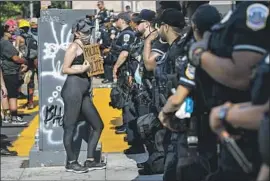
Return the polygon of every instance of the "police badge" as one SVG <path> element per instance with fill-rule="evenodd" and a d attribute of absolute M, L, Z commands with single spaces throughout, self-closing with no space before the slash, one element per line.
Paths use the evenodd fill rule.
<path fill-rule="evenodd" d="M 129 40 L 130 38 L 130 35 L 129 34 L 125 34 L 123 38 L 123 40 L 126 44 Z"/>
<path fill-rule="evenodd" d="M 265 28 L 267 21 L 267 19 L 269 15 L 269 9 L 265 5 L 257 3 L 251 5 L 247 8 L 246 15 L 246 23 L 247 27 L 248 27 L 254 31 L 257 31 L 262 29 Z"/>
<path fill-rule="evenodd" d="M 185 74 L 189 79 L 193 80 L 195 78 L 195 74 L 196 68 L 190 64 L 189 63 L 185 72 Z"/>

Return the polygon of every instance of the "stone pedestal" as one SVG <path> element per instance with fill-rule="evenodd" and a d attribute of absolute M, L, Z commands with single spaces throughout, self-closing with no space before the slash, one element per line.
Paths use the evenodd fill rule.
<path fill-rule="evenodd" d="M 30 152 L 30 167 L 43 166 L 59 166 L 65 164 L 66 156 L 63 144 L 63 130 L 62 126 L 63 124 L 64 104 L 61 95 L 61 90 L 66 78 L 66 76 L 62 74 L 62 68 L 65 52 L 73 38 L 71 32 L 72 24 L 74 24 L 76 20 L 87 17 L 85 15 L 95 15 L 97 10 L 66 10 L 50 9 L 48 10 L 41 11 L 41 15 L 38 23 L 39 29 L 38 35 L 39 55 L 39 104 L 40 111 L 39 112 L 39 129 L 36 135 L 36 143 Z M 78 123 L 74 138 L 76 148 L 81 151 L 79 160 L 83 161 L 86 159 L 87 147 L 83 139 L 87 141 L 90 130 L 90 126 L 83 121 Z M 100 143 L 96 149 L 96 153 L 95 160 L 100 161 L 102 147 Z M 83 118 L 79 118 L 79 120 L 83 120 Z"/>

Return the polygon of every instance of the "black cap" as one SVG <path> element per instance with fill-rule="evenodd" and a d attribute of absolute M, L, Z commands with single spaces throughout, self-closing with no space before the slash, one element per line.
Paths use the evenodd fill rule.
<path fill-rule="evenodd" d="M 130 14 L 126 12 L 121 12 L 123 13 L 119 13 L 116 17 L 115 20 L 122 19 L 128 23 L 132 20 L 131 19 Z"/>
<path fill-rule="evenodd" d="M 141 11 L 138 16 L 133 19 L 134 22 L 147 21 L 151 22 L 152 21 L 155 19 L 156 13 L 153 11 L 148 9 L 145 9 L 141 10 Z"/>
<path fill-rule="evenodd" d="M 89 33 L 87 32 L 91 33 L 92 29 L 95 28 L 93 25 L 92 21 L 88 18 L 84 18 L 77 20 L 72 26 L 72 33 L 74 33 L 78 31 L 79 31 L 83 33 Z"/>
<path fill-rule="evenodd" d="M 215 7 L 208 4 L 204 4 L 204 5 L 199 6 L 196 10 L 192 16 L 191 21 L 197 26 L 198 30 L 202 32 L 202 33 L 206 31 L 210 30 L 211 27 L 215 24 L 221 21 L 221 16 L 219 12 Z"/>
<path fill-rule="evenodd" d="M 176 9 L 170 8 L 171 9 L 166 9 L 159 15 L 158 20 L 160 22 L 162 22 L 171 26 L 180 28 L 184 28 L 185 24 L 185 20 L 184 16 L 181 11 L 180 11 Z"/>

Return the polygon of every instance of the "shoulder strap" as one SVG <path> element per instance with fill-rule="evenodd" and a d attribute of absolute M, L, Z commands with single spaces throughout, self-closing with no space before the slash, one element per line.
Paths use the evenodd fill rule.
<path fill-rule="evenodd" d="M 83 45 L 82 47 L 79 43 L 75 42 L 73 43 L 76 43 L 83 51 Z"/>

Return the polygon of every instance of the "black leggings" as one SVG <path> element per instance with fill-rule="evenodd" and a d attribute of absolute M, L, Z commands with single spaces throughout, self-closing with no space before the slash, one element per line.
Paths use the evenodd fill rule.
<path fill-rule="evenodd" d="M 69 75 L 64 85 L 61 93 L 64 103 L 64 109 L 63 124 L 64 134 L 63 139 L 64 145 L 67 155 L 67 161 L 73 161 L 77 159 L 73 142 L 73 138 L 75 134 L 76 128 L 79 118 L 81 114 L 85 119 L 91 126 L 89 129 L 88 149 L 87 158 L 94 158 L 94 153 L 101 134 L 104 127 L 103 123 L 99 114 L 89 95 L 89 90 L 91 82 L 88 78 L 74 75 Z"/>

